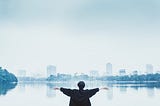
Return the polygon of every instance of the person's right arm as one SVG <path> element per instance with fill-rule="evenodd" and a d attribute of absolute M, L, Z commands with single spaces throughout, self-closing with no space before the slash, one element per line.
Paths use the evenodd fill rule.
<path fill-rule="evenodd" d="M 105 87 L 101 88 L 99 89 L 101 90 L 109 90 L 109 88 Z"/>

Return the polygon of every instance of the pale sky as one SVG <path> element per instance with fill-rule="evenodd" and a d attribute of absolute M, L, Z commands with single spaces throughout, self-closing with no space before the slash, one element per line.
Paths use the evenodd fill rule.
<path fill-rule="evenodd" d="M 30 73 L 40 73 L 45 74 L 47 65 L 53 65 L 57 66 L 57 72 L 62 73 L 76 73 L 74 72 L 87 73 L 91 70 L 98 70 L 102 73 L 105 72 L 105 64 L 109 62 L 113 64 L 114 73 L 118 72 L 119 69 L 124 68 L 130 72 L 136 69 L 143 71 L 145 71 L 145 64 L 153 64 L 155 71 L 160 70 L 160 0 L 0 0 L 0 66 L 9 70 L 10 72 L 17 73 L 18 70 L 23 69 Z"/>

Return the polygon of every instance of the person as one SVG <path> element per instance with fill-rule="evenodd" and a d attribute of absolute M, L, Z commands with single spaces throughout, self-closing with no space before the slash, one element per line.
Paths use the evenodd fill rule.
<path fill-rule="evenodd" d="M 79 89 L 71 89 L 60 87 L 62 88 L 54 88 L 54 90 L 59 90 L 65 94 L 66 95 L 70 97 L 70 99 L 69 106 L 91 106 L 91 103 L 89 98 L 90 98 L 94 95 L 100 90 L 108 90 L 108 89 L 107 87 L 101 88 L 88 89 L 84 90 L 85 85 L 84 81 L 80 81 L 79 83 L 78 81 L 77 87 L 78 85 Z"/>

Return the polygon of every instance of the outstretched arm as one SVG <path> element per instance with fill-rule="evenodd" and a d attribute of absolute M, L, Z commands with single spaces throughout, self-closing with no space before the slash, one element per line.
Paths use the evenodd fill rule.
<path fill-rule="evenodd" d="M 61 87 L 60 88 L 56 87 L 55 86 L 54 90 L 58 90 L 64 93 L 65 95 L 70 96 L 72 95 L 72 90 L 70 89 L 65 88 Z"/>
<path fill-rule="evenodd" d="M 54 88 L 54 90 L 60 90 L 60 88 L 56 88 L 58 87 Z"/>
<path fill-rule="evenodd" d="M 99 89 L 101 90 L 109 90 L 109 88 L 105 87 L 101 88 Z"/>
<path fill-rule="evenodd" d="M 88 90 L 88 96 L 91 97 L 97 93 L 100 89 L 99 88 L 96 88 Z"/>

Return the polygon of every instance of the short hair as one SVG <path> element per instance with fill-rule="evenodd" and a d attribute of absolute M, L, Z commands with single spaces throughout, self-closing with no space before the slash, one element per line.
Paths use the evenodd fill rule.
<path fill-rule="evenodd" d="M 83 89 L 85 86 L 85 85 L 84 81 L 79 81 L 77 85 L 78 85 L 79 89 Z"/>

